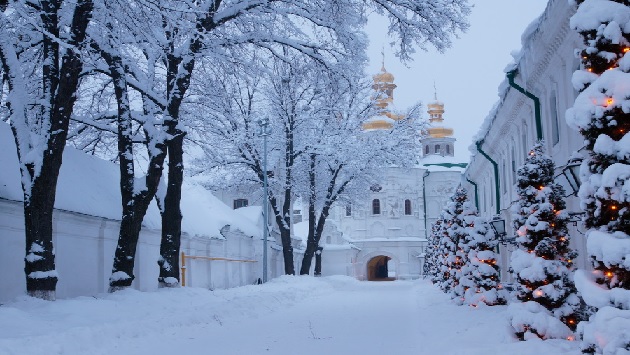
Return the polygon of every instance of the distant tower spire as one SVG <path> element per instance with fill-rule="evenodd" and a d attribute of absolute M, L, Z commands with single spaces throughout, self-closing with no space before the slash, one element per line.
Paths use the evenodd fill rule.
<path fill-rule="evenodd" d="M 382 66 L 381 70 L 383 71 L 385 70 L 384 63 L 385 59 L 384 44 L 382 46 L 381 56 L 382 54 Z"/>
<path fill-rule="evenodd" d="M 435 79 L 434 81 L 434 100 L 437 101 L 437 91 Z"/>

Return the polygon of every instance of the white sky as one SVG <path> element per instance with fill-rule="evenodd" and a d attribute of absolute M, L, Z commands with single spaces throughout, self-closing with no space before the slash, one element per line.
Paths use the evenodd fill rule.
<path fill-rule="evenodd" d="M 453 41 L 453 46 L 443 54 L 431 49 L 427 52 L 419 51 L 414 56 L 414 61 L 408 64 L 409 68 L 400 63 L 388 46 L 385 20 L 370 22 L 368 32 L 370 36 L 370 46 L 368 54 L 371 61 L 367 71 L 371 74 L 376 74 L 381 68 L 381 47 L 385 45 L 385 68 L 394 75 L 397 86 L 394 95 L 395 106 L 399 109 L 405 109 L 420 100 L 424 105 L 434 99 L 434 81 L 437 88 L 437 98 L 445 104 L 445 126 L 454 128 L 457 141 L 455 149 L 457 157 L 463 162 L 468 162 L 468 148 L 474 135 L 498 98 L 498 86 L 504 78 L 503 69 L 512 61 L 511 52 L 521 48 L 521 35 L 527 26 L 544 11 L 548 0 L 471 0 L 474 6 L 470 19 L 469 31 Z"/>

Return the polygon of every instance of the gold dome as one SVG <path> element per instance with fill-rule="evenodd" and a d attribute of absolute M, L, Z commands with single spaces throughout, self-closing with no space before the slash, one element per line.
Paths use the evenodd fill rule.
<path fill-rule="evenodd" d="M 369 131 L 370 130 L 388 130 L 392 128 L 393 126 L 391 123 L 384 120 L 376 120 L 372 121 L 364 122 L 362 125 L 363 130 Z"/>
<path fill-rule="evenodd" d="M 395 114 L 389 111 L 384 111 L 380 116 L 376 116 L 366 121 L 362 125 L 363 130 L 370 130 L 383 129 L 387 130 L 393 128 L 393 122 L 402 120 L 405 116 L 401 114 Z"/>
<path fill-rule="evenodd" d="M 433 127 L 428 129 L 428 134 L 433 138 L 442 138 L 449 137 L 453 135 L 453 129 L 449 128 L 441 127 Z"/>
<path fill-rule="evenodd" d="M 373 76 L 374 82 L 377 83 L 393 83 L 394 81 L 394 77 L 391 73 L 387 72 L 384 66 L 383 66 L 380 73 Z"/>
<path fill-rule="evenodd" d="M 434 101 L 428 104 L 427 105 L 428 111 L 440 111 L 444 112 L 444 103 L 443 103 L 439 101 Z"/>

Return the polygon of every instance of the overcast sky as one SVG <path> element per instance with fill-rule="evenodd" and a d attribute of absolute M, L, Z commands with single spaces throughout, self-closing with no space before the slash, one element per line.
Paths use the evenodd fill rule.
<path fill-rule="evenodd" d="M 521 35 L 528 25 L 543 12 L 547 4 L 547 0 L 471 0 L 474 6 L 470 19 L 469 31 L 453 41 L 453 46 L 443 54 L 433 50 L 426 52 L 418 51 L 408 68 L 401 64 L 387 44 L 391 41 L 386 38 L 386 21 L 371 21 L 368 30 L 370 37 L 369 55 L 371 62 L 368 70 L 371 75 L 381 70 L 381 46 L 385 45 L 385 68 L 394 75 L 397 86 L 394 95 L 395 106 L 399 109 L 406 109 L 414 103 L 420 101 L 425 105 L 433 99 L 435 81 L 438 99 L 445 104 L 445 126 L 455 129 L 456 145 L 456 155 L 463 162 L 468 162 L 469 155 L 468 148 L 474 135 L 498 98 L 498 86 L 504 78 L 504 69 L 512 60 L 511 52 L 521 48 Z"/>

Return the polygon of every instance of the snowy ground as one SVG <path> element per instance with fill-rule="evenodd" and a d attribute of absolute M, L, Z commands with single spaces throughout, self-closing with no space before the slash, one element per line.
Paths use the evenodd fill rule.
<path fill-rule="evenodd" d="M 540 341 L 518 342 L 510 334 L 504 306 L 473 308 L 455 305 L 442 293 L 426 281 L 402 282 L 360 282 L 350 278 L 337 276 L 323 278 L 301 277 L 282 277 L 264 285 L 216 291 L 185 288 L 146 293 L 130 290 L 113 294 L 47 302 L 26 297 L 0 306 L 0 354 L 285 354 L 543 354 L 579 354 L 577 343 L 565 341 Z"/>

